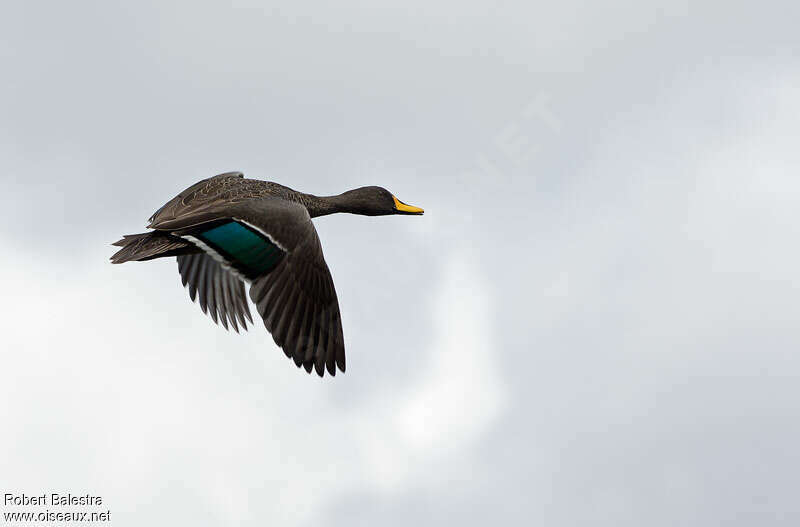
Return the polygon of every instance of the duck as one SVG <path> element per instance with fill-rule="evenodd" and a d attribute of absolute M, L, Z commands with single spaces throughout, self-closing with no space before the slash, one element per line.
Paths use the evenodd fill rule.
<path fill-rule="evenodd" d="M 245 178 L 243 172 L 227 172 L 200 181 L 181 192 L 149 217 L 148 232 L 124 236 L 112 245 L 121 248 L 109 258 L 113 264 L 175 257 L 182 283 L 193 302 L 197 299 L 202 311 L 227 330 L 248 330 L 247 323 L 254 324 L 245 290 L 249 285 L 249 298 L 275 343 L 297 366 L 323 377 L 326 370 L 331 377 L 346 370 L 345 349 L 340 310 L 336 290 L 312 219 L 339 212 L 368 216 L 399 215 L 424 215 L 424 209 L 404 203 L 387 190 L 378 186 L 361 187 L 333 196 L 318 196 L 300 192 L 274 182 Z"/>

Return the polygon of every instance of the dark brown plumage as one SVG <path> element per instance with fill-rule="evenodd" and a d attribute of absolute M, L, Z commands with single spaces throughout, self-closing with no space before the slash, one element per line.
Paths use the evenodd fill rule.
<path fill-rule="evenodd" d="M 341 320 L 335 288 L 322 252 L 322 248 L 311 218 L 339 212 L 367 215 L 422 214 L 424 210 L 404 204 L 381 187 L 365 187 L 334 196 L 322 197 L 301 193 L 276 183 L 244 178 L 241 173 L 226 173 L 196 183 L 165 204 L 150 219 L 151 232 L 126 236 L 114 244 L 122 248 L 110 258 L 115 263 L 176 256 L 182 283 L 188 287 L 191 300 L 198 298 L 202 310 L 222 326 L 247 329 L 246 319 L 252 322 L 243 282 L 250 282 L 249 294 L 263 322 L 275 341 L 296 364 L 323 376 L 326 369 L 333 376 L 338 369 L 345 372 L 345 354 Z"/>

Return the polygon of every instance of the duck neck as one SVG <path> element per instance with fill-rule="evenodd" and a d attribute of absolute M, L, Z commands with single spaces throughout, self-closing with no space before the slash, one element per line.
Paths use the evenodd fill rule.
<path fill-rule="evenodd" d="M 342 212 L 351 212 L 341 198 L 341 195 L 331 196 L 317 196 L 309 194 L 303 194 L 299 200 L 307 209 L 311 218 Z"/>

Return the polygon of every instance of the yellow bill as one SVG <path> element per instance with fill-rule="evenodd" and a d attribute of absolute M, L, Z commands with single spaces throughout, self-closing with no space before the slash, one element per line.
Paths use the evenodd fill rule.
<path fill-rule="evenodd" d="M 395 208 L 399 213 L 412 214 L 420 214 L 420 215 L 424 213 L 424 209 L 414 206 L 406 204 L 399 200 L 394 196 L 392 196 L 394 200 Z"/>

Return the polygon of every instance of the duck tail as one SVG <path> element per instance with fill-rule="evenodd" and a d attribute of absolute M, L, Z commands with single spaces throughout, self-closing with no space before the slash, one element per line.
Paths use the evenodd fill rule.
<path fill-rule="evenodd" d="M 165 232 L 155 231 L 151 232 L 131 235 L 124 235 L 122 239 L 112 244 L 122 248 L 109 258 L 113 264 L 118 264 L 130 261 L 144 261 L 164 257 L 193 253 L 199 251 L 194 245 L 178 237 Z"/>

